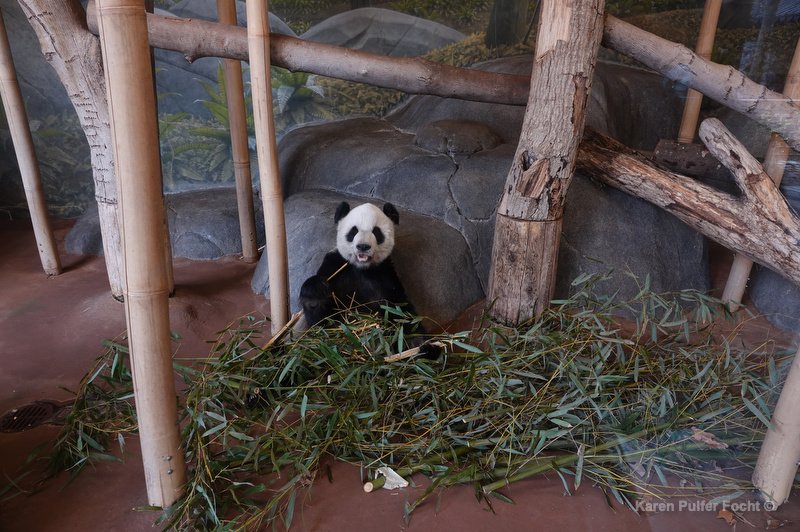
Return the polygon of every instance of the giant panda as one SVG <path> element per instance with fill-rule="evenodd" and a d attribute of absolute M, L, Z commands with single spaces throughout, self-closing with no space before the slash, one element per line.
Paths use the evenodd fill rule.
<path fill-rule="evenodd" d="M 375 313 L 381 312 L 381 305 L 398 306 L 410 314 L 417 314 L 394 268 L 391 258 L 395 242 L 395 225 L 399 224 L 399 213 L 392 203 L 385 203 L 382 209 L 370 203 L 361 204 L 352 209 L 348 203 L 343 201 L 337 207 L 333 221 L 337 225 L 336 248 L 326 254 L 316 274 L 308 278 L 301 287 L 299 298 L 307 326 L 312 326 L 346 309 L 355 307 Z M 439 354 L 440 348 L 433 344 L 424 344 L 420 352 L 429 359 Z M 420 326 L 414 332 L 425 333 Z"/>

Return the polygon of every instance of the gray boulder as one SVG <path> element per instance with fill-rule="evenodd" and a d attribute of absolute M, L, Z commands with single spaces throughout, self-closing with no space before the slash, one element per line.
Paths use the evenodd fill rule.
<path fill-rule="evenodd" d="M 344 193 L 379 202 L 388 200 L 406 211 L 441 220 L 462 235 L 482 290 L 486 292 L 490 267 L 495 212 L 515 150 L 524 108 L 420 96 L 411 98 L 401 109 L 383 119 L 359 118 L 294 129 L 281 140 L 279 152 L 285 192 L 290 195 L 315 190 L 334 196 Z M 641 281 L 649 274 L 653 290 L 664 291 L 692 288 L 706 291 L 709 287 L 706 239 L 667 213 L 649 203 L 592 183 L 586 176 L 576 175 L 568 195 L 559 262 L 558 297 L 568 294 L 571 281 L 581 273 L 616 272 L 601 290 L 620 291 L 621 297 L 632 297 L 640 290 L 630 272 Z M 598 73 L 587 120 L 601 130 L 619 135 L 627 143 L 640 148 L 671 136 L 675 108 L 670 102 L 673 90 L 647 72 L 614 65 L 602 65 Z M 489 65 L 500 71 L 516 71 L 523 62 L 514 58 Z M 635 128 L 629 124 L 632 113 L 640 123 L 644 137 L 637 138 Z M 448 272 L 440 284 L 453 284 Z M 440 244 L 419 253 L 441 249 Z"/>
<path fill-rule="evenodd" d="M 215 259 L 227 255 L 241 254 L 241 240 L 235 187 L 225 187 L 198 190 L 165 195 L 165 204 L 170 232 L 173 256 L 195 259 Z M 65 242 L 68 253 L 102 255 L 103 251 L 99 222 L 96 205 L 92 205 L 79 219 L 67 235 Z M 260 198 L 254 198 L 256 228 L 260 244 L 264 243 L 264 225 Z"/>
<path fill-rule="evenodd" d="M 466 38 L 463 33 L 438 23 L 391 10 L 375 8 L 362 8 L 344 12 L 333 16 L 312 27 L 301 36 L 305 40 L 329 44 L 391 56 L 416 56 Z"/>
<path fill-rule="evenodd" d="M 750 278 L 749 295 L 757 309 L 772 323 L 784 329 L 800 332 L 800 287 L 777 273 L 763 266 L 755 265 Z M 782 189 L 790 206 L 794 209 L 796 213 L 800 213 L 800 184 L 783 184 Z"/>
<path fill-rule="evenodd" d="M 467 306 L 484 296 L 464 239 L 458 232 L 437 219 L 401 210 L 395 236 L 396 244 L 392 259 L 407 292 L 420 315 L 428 317 L 443 324 L 453 319 Z M 360 198 L 337 194 L 308 191 L 294 195 L 287 199 L 285 206 L 289 269 L 290 302 L 293 312 L 299 309 L 297 300 L 302 283 L 317 271 L 325 254 L 335 248 L 336 228 L 333 220 L 336 207 L 341 201 L 349 201 L 353 206 L 365 202 Z M 259 262 L 252 281 L 252 288 L 257 293 L 269 293 L 267 258 L 266 251 Z"/>

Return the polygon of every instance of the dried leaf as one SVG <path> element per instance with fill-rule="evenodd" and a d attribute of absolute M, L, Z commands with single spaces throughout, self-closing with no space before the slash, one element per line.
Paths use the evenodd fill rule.
<path fill-rule="evenodd" d="M 711 448 L 718 449 L 727 449 L 728 445 L 724 442 L 720 441 L 716 436 L 711 433 L 701 430 L 696 427 L 692 427 L 692 440 L 702 443 Z"/>
<path fill-rule="evenodd" d="M 718 513 L 716 517 L 719 519 L 724 519 L 728 525 L 734 526 L 736 522 L 736 518 L 734 514 L 730 511 L 726 509 L 721 509 Z"/>

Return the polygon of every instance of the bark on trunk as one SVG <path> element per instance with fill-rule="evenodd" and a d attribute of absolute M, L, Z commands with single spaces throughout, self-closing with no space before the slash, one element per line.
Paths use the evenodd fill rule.
<path fill-rule="evenodd" d="M 564 202 L 574 169 L 575 159 L 585 120 L 585 112 L 603 27 L 603 2 L 599 0 L 584 0 L 568 3 L 552 0 L 543 2 L 535 57 L 531 77 L 531 87 L 520 139 L 497 213 L 487 302 L 494 319 L 502 323 L 517 324 L 541 313 L 552 298 L 556 274 L 556 265 Z"/>
<path fill-rule="evenodd" d="M 727 247 L 777 272 L 800 286 L 800 221 L 793 213 L 780 192 L 760 165 L 717 119 L 708 119 L 700 126 L 700 136 L 708 148 L 734 175 L 737 184 L 744 194 L 738 197 L 725 193 L 687 177 L 660 169 L 631 149 L 609 138 L 588 130 L 578 154 L 578 169 L 607 184 L 660 206 L 703 234 Z"/>
<path fill-rule="evenodd" d="M 117 195 L 111 141 L 111 133 L 99 39 L 89 32 L 84 20 L 85 14 L 78 0 L 18 0 L 38 38 L 43 54 L 58 75 L 75 109 L 89 144 L 95 192 L 99 215 L 106 266 L 112 294 L 115 298 L 121 299 L 123 292 L 121 245 L 117 213 Z"/>

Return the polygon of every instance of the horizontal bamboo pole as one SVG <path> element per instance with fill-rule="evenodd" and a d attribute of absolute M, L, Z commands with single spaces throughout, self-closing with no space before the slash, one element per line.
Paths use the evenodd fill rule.
<path fill-rule="evenodd" d="M 253 110 L 262 198 L 265 223 L 269 285 L 270 317 L 273 334 L 277 334 L 289 320 L 288 267 L 288 260 L 283 199 L 280 176 L 272 100 L 270 57 L 270 40 L 268 6 L 267 0 L 249 0 L 247 4 L 247 30 L 253 100 Z"/>
<path fill-rule="evenodd" d="M 143 0 L 99 0 L 98 7 L 101 45 L 103 53 L 115 160 L 123 251 L 124 297 L 138 424 L 148 500 L 151 505 L 165 507 L 174 503 L 181 496 L 186 478 L 184 461 L 179 439 L 177 405 L 171 357 L 168 298 L 169 282 L 165 252 L 164 212 L 153 81 Z"/>
<path fill-rule="evenodd" d="M 38 251 L 42 267 L 47 275 L 58 275 L 62 271 L 55 238 L 48 218 L 46 202 L 41 181 L 40 171 L 28 123 L 28 119 L 15 70 L 9 41 L 2 15 L 0 15 L 0 92 L 19 167 Z"/>

